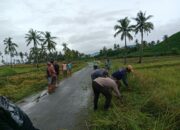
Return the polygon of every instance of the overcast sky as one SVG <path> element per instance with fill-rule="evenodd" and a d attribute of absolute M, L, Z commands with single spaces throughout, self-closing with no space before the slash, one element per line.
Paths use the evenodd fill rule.
<path fill-rule="evenodd" d="M 93 53 L 98 51 L 104 46 L 108 47 L 112 47 L 114 43 L 120 44 L 120 46 L 124 46 L 124 41 L 120 41 L 118 36 L 116 39 L 112 36 L 115 32 L 113 28 L 116 23 L 118 19 L 121 19 L 127 16 L 130 18 L 136 17 L 137 13 L 141 10 L 146 12 L 147 15 L 153 15 L 153 17 L 150 21 L 154 23 L 155 29 L 149 35 L 145 35 L 145 40 L 149 41 L 156 40 L 161 40 L 164 34 L 170 35 L 180 30 L 180 0 L 1 0 L 0 5 L 0 51 L 4 53 L 4 49 L 3 40 L 7 37 L 12 37 L 14 42 L 19 45 L 18 51 L 28 51 L 25 41 L 25 35 L 30 28 L 40 31 L 50 31 L 52 35 L 58 37 L 56 40 L 58 50 L 62 51 L 62 42 L 67 42 L 69 47 L 69 48 L 78 50 L 85 53 Z M 135 39 L 139 39 L 140 37 L 136 35 Z M 134 44 L 132 41 L 127 44 Z M 133 19 L 132 22 L 133 25 Z"/>

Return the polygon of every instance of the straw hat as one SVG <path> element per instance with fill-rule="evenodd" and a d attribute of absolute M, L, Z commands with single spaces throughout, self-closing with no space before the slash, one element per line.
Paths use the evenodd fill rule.
<path fill-rule="evenodd" d="M 132 72 L 134 72 L 132 65 L 128 65 L 127 68 Z"/>

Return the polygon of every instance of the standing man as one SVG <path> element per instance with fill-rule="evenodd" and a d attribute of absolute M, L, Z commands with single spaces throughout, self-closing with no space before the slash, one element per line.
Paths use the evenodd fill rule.
<path fill-rule="evenodd" d="M 72 74 L 72 63 L 70 61 L 67 65 L 68 74 L 71 76 Z"/>
<path fill-rule="evenodd" d="M 127 74 L 133 72 L 134 72 L 133 67 L 130 65 L 129 65 L 125 68 L 123 68 L 118 70 L 112 74 L 112 79 L 114 79 L 117 83 L 118 84 L 119 84 L 119 80 L 122 80 L 125 86 L 129 89 L 130 89 L 127 79 Z"/>
<path fill-rule="evenodd" d="M 50 62 L 48 62 L 47 65 L 47 71 L 48 85 L 48 92 L 49 94 L 55 91 L 56 77 L 56 72 L 55 72 L 53 64 Z"/>
<path fill-rule="evenodd" d="M 0 96 L 0 130 L 39 130 L 35 128 L 32 123 L 28 116 L 17 106 L 9 101 L 6 97 L 2 96 Z"/>
<path fill-rule="evenodd" d="M 99 77 L 107 77 L 108 75 L 108 71 L 107 70 L 102 68 L 103 69 L 96 69 L 92 72 L 91 77 L 92 81 Z"/>
<path fill-rule="evenodd" d="M 67 76 L 67 64 L 65 63 L 62 64 L 62 69 L 63 77 L 66 78 Z"/>
<path fill-rule="evenodd" d="M 115 81 L 112 79 L 108 77 L 107 78 L 99 77 L 97 78 L 93 81 L 92 86 L 94 93 L 94 110 L 97 110 L 98 106 L 98 101 L 100 93 L 102 93 L 106 99 L 105 101 L 104 108 L 106 110 L 108 110 L 109 107 L 111 102 L 112 95 L 112 91 L 114 91 L 116 95 L 119 99 L 122 99 L 122 97 L 118 89 L 118 87 Z"/>
<path fill-rule="evenodd" d="M 57 62 L 58 61 L 54 61 L 54 65 L 53 63 L 56 74 L 56 86 L 58 84 L 59 80 L 59 66 Z"/>
<path fill-rule="evenodd" d="M 105 68 L 109 71 L 111 68 L 111 61 L 108 59 L 106 59 L 105 64 Z"/>

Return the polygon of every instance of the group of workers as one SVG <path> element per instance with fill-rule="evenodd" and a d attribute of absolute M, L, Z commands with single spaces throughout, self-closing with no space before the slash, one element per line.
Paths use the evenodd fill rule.
<path fill-rule="evenodd" d="M 96 65 L 94 66 L 94 70 L 91 75 L 92 83 L 92 87 L 94 94 L 94 110 L 97 110 L 98 106 L 98 102 L 99 96 L 100 94 L 104 95 L 105 99 L 104 109 L 107 110 L 109 109 L 112 97 L 112 91 L 114 91 L 116 97 L 122 101 L 122 96 L 119 90 L 121 85 L 120 80 L 122 80 L 124 84 L 127 88 L 128 89 L 130 89 L 130 87 L 127 80 L 127 74 L 134 71 L 132 66 L 130 65 L 124 68 L 122 68 L 114 72 L 113 72 L 111 76 L 109 76 L 109 71 L 110 67 L 107 68 L 106 63 L 105 66 L 106 69 L 102 68 L 98 68 L 98 66 Z"/>
<path fill-rule="evenodd" d="M 112 91 L 114 91 L 117 98 L 121 100 L 122 96 L 119 90 L 120 86 L 120 82 L 118 81 L 122 80 L 124 84 L 127 88 L 131 88 L 130 87 L 127 81 L 127 74 L 131 72 L 133 72 L 133 68 L 130 64 L 126 67 L 113 72 L 111 76 L 109 76 L 110 64 L 109 60 L 105 65 L 105 70 L 104 68 L 100 68 L 96 65 L 95 64 L 94 69 L 91 75 L 92 81 L 92 87 L 94 94 L 94 110 L 97 110 L 98 106 L 98 103 L 99 95 L 102 94 L 104 95 L 105 99 L 104 109 L 107 110 L 109 109 L 112 97 Z M 38 130 L 38 129 L 34 127 L 31 121 L 27 115 L 16 105 L 9 101 L 6 97 L 2 96 L 0 96 L 0 130 Z M 48 92 L 50 93 L 54 91 L 55 89 L 55 85 L 57 81 L 57 78 L 59 74 L 59 65 L 55 62 L 52 61 L 47 63 L 47 67 L 48 85 Z M 63 72 L 68 68 L 67 64 L 63 63 L 62 68 L 63 74 L 67 72 Z M 72 70 L 72 63 L 70 66 Z"/>
<path fill-rule="evenodd" d="M 48 93 L 50 94 L 54 92 L 56 90 L 54 89 L 58 87 L 57 86 L 59 75 L 59 70 L 60 72 L 59 67 L 59 66 L 57 62 L 51 61 L 52 62 L 48 62 L 47 65 L 47 71 L 48 87 Z M 64 63 L 62 65 L 62 73 L 64 78 L 66 78 L 68 73 L 70 76 L 72 72 L 72 64 L 70 61 L 68 64 Z"/>

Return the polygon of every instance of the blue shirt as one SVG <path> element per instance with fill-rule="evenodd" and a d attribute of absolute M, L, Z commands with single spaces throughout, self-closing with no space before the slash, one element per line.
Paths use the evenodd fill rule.
<path fill-rule="evenodd" d="M 127 69 L 125 68 L 123 68 L 117 71 L 112 74 L 112 77 L 118 80 L 122 80 L 126 87 L 127 85 L 128 87 L 127 76 Z"/>
<path fill-rule="evenodd" d="M 99 77 L 105 77 L 109 74 L 108 73 L 105 69 L 97 69 L 93 71 L 91 75 L 91 79 L 93 80 Z"/>

